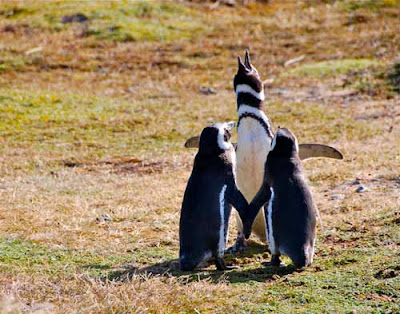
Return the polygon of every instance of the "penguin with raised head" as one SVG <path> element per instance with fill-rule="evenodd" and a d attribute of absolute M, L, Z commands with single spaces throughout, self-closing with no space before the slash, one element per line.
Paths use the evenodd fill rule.
<path fill-rule="evenodd" d="M 238 138 L 236 149 L 237 162 L 236 169 L 237 186 L 249 203 L 252 200 L 260 188 L 263 181 L 265 161 L 269 152 L 273 136 L 272 128 L 269 120 L 264 112 L 265 106 L 265 98 L 263 85 L 257 70 L 251 63 L 248 50 L 245 53 L 245 62 L 238 56 L 238 70 L 234 78 L 234 89 L 236 94 L 237 104 L 238 123 L 237 126 Z M 332 147 L 320 144 L 299 144 L 299 156 L 301 160 L 311 158 L 322 157 L 338 159 L 342 159 L 343 155 L 339 151 Z M 264 210 L 260 210 L 254 221 L 252 228 L 253 233 L 263 242 L 267 242 L 267 229 Z M 238 232 L 236 242 L 232 247 L 227 250 L 230 254 L 244 249 L 246 245 L 245 238 L 243 232 L 243 225 L 240 216 L 236 213 L 237 228 Z M 186 140 L 185 147 L 190 148 L 194 148 L 199 147 L 199 135 Z"/>
<path fill-rule="evenodd" d="M 231 136 L 230 131 L 234 126 L 235 122 L 228 123 L 216 123 L 204 129 L 200 135 L 199 149 L 194 161 L 194 166 L 185 191 L 181 210 L 179 236 L 180 240 L 179 265 L 181 270 L 188 271 L 192 270 L 201 263 L 213 257 L 218 270 L 230 269 L 224 262 L 223 257 L 227 240 L 229 219 L 232 205 L 241 213 L 247 212 L 248 203 L 237 188 L 235 181 L 235 151 L 230 141 Z"/>
<path fill-rule="evenodd" d="M 296 138 L 287 128 L 279 128 L 273 140 L 265 165 L 265 171 L 263 184 L 255 197 L 251 202 L 247 215 L 244 219 L 244 231 L 246 239 L 250 236 L 252 223 L 260 208 L 268 203 L 266 212 L 269 248 L 271 252 L 271 265 L 280 266 L 280 255 L 285 254 L 290 258 L 295 266 L 299 268 L 309 266 L 313 260 L 316 232 L 316 226 L 317 210 L 314 204 L 311 192 L 304 176 L 299 154 L 299 146 Z"/>
<path fill-rule="evenodd" d="M 263 85 L 257 70 L 250 62 L 249 52 L 246 50 L 244 64 L 240 57 L 238 57 L 238 71 L 234 78 L 233 83 L 237 101 L 237 111 L 238 115 L 237 132 L 238 136 L 236 153 L 237 159 L 237 185 L 239 189 L 243 194 L 248 202 L 252 200 L 261 186 L 263 179 L 265 161 L 269 152 L 273 135 L 272 128 L 269 120 L 264 111 L 264 98 L 265 100 Z M 266 228 L 264 211 L 260 210 L 254 222 L 253 231 L 262 241 L 266 242 Z M 236 242 L 228 251 L 233 252 L 243 250 L 246 244 L 243 232 L 243 226 L 239 215 L 236 215 L 238 233 Z"/>

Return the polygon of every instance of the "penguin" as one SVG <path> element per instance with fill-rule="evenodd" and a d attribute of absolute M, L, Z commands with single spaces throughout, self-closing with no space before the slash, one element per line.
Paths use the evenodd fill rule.
<path fill-rule="evenodd" d="M 318 213 L 313 201 L 310 189 L 306 181 L 299 156 L 299 147 L 297 139 L 289 129 L 279 128 L 273 140 L 265 165 L 264 180 L 260 189 L 250 204 L 248 212 L 244 219 L 244 234 L 247 239 L 250 235 L 252 222 L 261 207 L 268 203 L 266 211 L 269 248 L 271 252 L 271 265 L 280 266 L 280 255 L 285 254 L 291 259 L 296 268 L 302 268 L 312 264 L 316 237 L 316 221 Z"/>
<path fill-rule="evenodd" d="M 245 62 L 238 56 L 238 69 L 233 81 L 233 84 L 236 95 L 238 121 L 237 126 L 238 138 L 237 143 L 231 143 L 235 146 L 237 159 L 236 168 L 237 187 L 241 191 L 248 202 L 252 200 L 260 188 L 263 181 L 265 161 L 269 152 L 273 136 L 273 130 L 270 122 L 265 112 L 265 96 L 262 82 L 256 68 L 251 64 L 249 52 L 246 49 L 245 56 Z M 299 156 L 302 160 L 321 157 L 337 159 L 343 159 L 342 153 L 333 147 L 320 144 L 309 144 L 299 144 Z M 260 210 L 253 224 L 253 233 L 263 242 L 267 242 L 267 228 L 264 210 Z M 238 232 L 235 244 L 226 251 L 229 253 L 233 253 L 244 250 L 246 246 L 246 242 L 243 231 L 243 225 L 239 214 L 235 212 Z M 199 146 L 199 136 L 195 136 L 187 140 L 185 144 L 185 148 L 195 148 Z"/>
<path fill-rule="evenodd" d="M 179 255 L 179 266 L 182 271 L 191 271 L 201 263 L 213 258 L 218 270 L 232 269 L 224 263 L 223 257 L 228 236 L 228 226 L 232 205 L 241 213 L 247 212 L 248 203 L 236 186 L 235 179 L 235 163 L 236 158 L 234 148 L 230 141 L 231 136 L 230 131 L 234 126 L 235 122 L 229 123 L 216 123 L 204 129 L 200 136 L 199 149 L 194 161 L 193 169 L 184 194 L 181 210 L 179 233 L 180 250 Z"/>
<path fill-rule="evenodd" d="M 249 52 L 250 51 L 246 50 L 244 64 L 240 57 L 238 57 L 238 71 L 234 77 L 233 84 L 236 95 L 238 120 L 237 125 L 237 147 L 236 151 L 237 161 L 236 168 L 238 189 L 241 191 L 248 202 L 252 200 L 261 186 L 263 181 L 264 169 L 265 161 L 269 152 L 273 136 L 272 126 L 267 116 L 264 111 L 265 107 L 265 98 L 263 84 L 256 68 L 251 64 Z M 253 224 L 253 231 L 262 242 L 267 242 L 265 214 L 261 209 Z M 243 225 L 240 216 L 236 212 L 236 219 L 238 232 L 236 242 L 228 251 L 230 254 L 245 249 L 246 243 L 243 232 Z"/>

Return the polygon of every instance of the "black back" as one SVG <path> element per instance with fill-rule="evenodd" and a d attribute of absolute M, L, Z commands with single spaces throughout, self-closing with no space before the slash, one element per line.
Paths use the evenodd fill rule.
<path fill-rule="evenodd" d="M 316 214 L 316 210 L 313 203 L 311 192 L 304 177 L 301 163 L 298 153 L 298 147 L 297 140 L 289 130 L 284 128 L 279 128 L 272 144 L 272 148 L 267 158 L 265 174 L 266 180 L 269 186 L 272 187 L 274 193 L 273 204 L 273 212 L 272 216 L 274 236 L 276 245 L 286 254 L 293 259 L 293 258 L 302 253 L 302 249 L 305 244 L 313 245 L 315 236 Z"/>
<path fill-rule="evenodd" d="M 221 225 L 221 204 L 223 205 L 224 215 L 224 239 L 226 239 L 231 208 L 231 204 L 240 210 L 248 205 L 246 200 L 236 188 L 231 154 L 235 154 L 234 149 L 230 142 L 230 134 L 228 130 L 215 127 L 216 124 L 204 129 L 200 137 L 199 150 L 195 158 L 193 169 L 186 188 L 182 205 L 180 221 L 180 261 L 181 269 L 191 270 L 204 258 L 205 253 L 211 253 L 214 257 L 218 257 Z"/>

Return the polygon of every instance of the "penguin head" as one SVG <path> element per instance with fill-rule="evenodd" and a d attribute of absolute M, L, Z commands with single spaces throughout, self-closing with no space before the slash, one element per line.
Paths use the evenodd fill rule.
<path fill-rule="evenodd" d="M 199 147 L 199 153 L 203 154 L 212 155 L 218 155 L 228 150 L 232 150 L 233 146 L 230 140 L 231 139 L 231 135 L 230 131 L 236 126 L 234 121 L 229 122 L 223 122 L 215 123 L 208 127 L 204 128 L 200 136 Z"/>
<path fill-rule="evenodd" d="M 270 150 L 269 155 L 277 157 L 287 157 L 289 158 L 299 153 L 299 148 L 298 141 L 294 134 L 288 129 L 279 127 L 272 141 Z"/>
<path fill-rule="evenodd" d="M 265 98 L 264 94 L 263 85 L 257 70 L 251 63 L 250 60 L 249 52 L 250 51 L 246 50 L 245 55 L 245 61 L 244 64 L 240 56 L 238 58 L 238 69 L 237 73 L 234 78 L 234 88 L 237 98 L 238 105 L 243 104 L 249 105 L 255 107 L 259 107 Z"/>

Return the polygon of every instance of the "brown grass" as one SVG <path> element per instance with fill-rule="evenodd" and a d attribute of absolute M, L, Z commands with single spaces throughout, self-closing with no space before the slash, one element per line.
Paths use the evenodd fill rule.
<path fill-rule="evenodd" d="M 194 30 L 191 38 L 144 39 L 127 42 L 81 34 L 81 25 L 48 24 L 39 13 L 23 13 L 10 17 L 0 9 L 0 86 L 0 279 L 0 313 L 35 312 L 99 313 L 254 312 L 275 311 L 288 312 L 398 311 L 399 270 L 396 266 L 400 242 L 399 225 L 399 108 L 400 98 L 385 81 L 384 73 L 394 61 L 400 49 L 400 8 L 389 1 L 384 5 L 355 7 L 350 1 L 317 1 L 301 3 L 287 0 L 230 7 L 219 6 L 215 11 L 200 3 L 178 3 L 191 11 L 193 21 L 209 27 Z M 184 140 L 199 133 L 209 122 L 235 119 L 236 110 L 232 82 L 236 67 L 236 57 L 250 47 L 253 61 L 263 79 L 267 80 L 268 115 L 275 126 L 285 126 L 293 130 L 301 142 L 320 142 L 335 146 L 345 154 L 344 161 L 310 160 L 304 164 L 325 228 L 320 230 L 315 265 L 300 274 L 285 268 L 276 272 L 261 264 L 269 257 L 264 247 L 253 241 L 249 252 L 226 259 L 242 268 L 222 275 L 211 267 L 189 275 L 177 271 L 179 209 L 195 152 L 183 149 Z M 337 60 L 374 59 L 376 65 L 317 76 L 304 74 L 303 65 L 321 66 L 321 61 Z M 2 1 L 4 8 L 30 8 L 36 6 L 31 2 Z M 128 6 L 122 2 L 114 5 L 96 3 L 102 10 L 113 10 Z M 218 95 L 205 96 L 198 91 L 202 86 L 218 89 Z M 304 54 L 304 60 L 285 69 L 284 62 Z M 356 178 L 369 190 L 356 194 Z M 50 6 L 47 15 L 63 15 Z M 41 46 L 43 51 L 29 54 L 25 51 Z M 234 240 L 235 228 L 232 220 L 230 243 Z M 146 23 L 158 20 L 153 17 L 143 17 Z M 384 280 L 378 273 L 393 274 Z M 77 4 L 76 11 L 83 10 L 82 4 Z M 331 200 L 338 193 L 344 198 Z"/>

